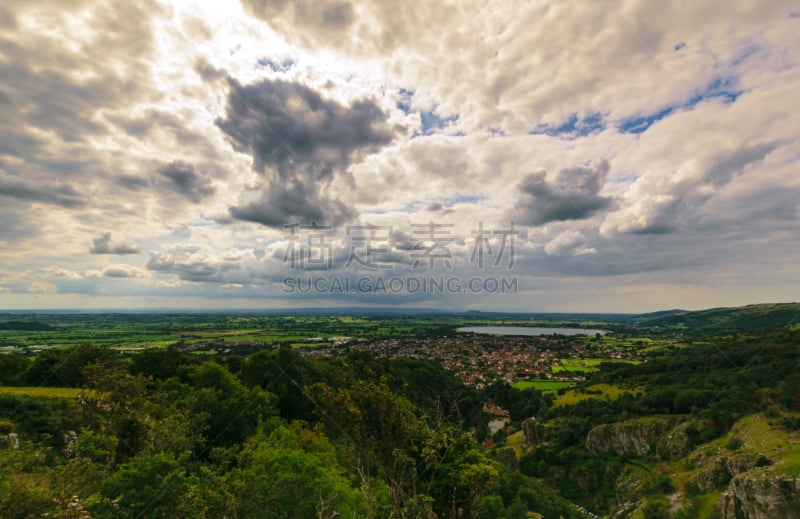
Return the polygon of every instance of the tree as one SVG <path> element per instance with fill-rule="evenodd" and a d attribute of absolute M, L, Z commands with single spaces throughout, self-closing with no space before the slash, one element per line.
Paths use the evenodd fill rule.
<path fill-rule="evenodd" d="M 260 422 L 275 414 L 276 408 L 275 396 L 266 392 L 259 387 L 247 388 L 233 375 L 222 366 L 211 360 L 191 369 L 188 374 L 188 381 L 195 388 L 185 403 L 192 414 L 205 417 L 204 439 L 207 447 L 220 446 L 227 446 L 242 442 L 256 431 Z"/>
<path fill-rule="evenodd" d="M 357 382 L 348 387 L 334 389 L 324 384 L 316 384 L 310 388 L 310 395 L 315 403 L 318 415 L 324 424 L 329 437 L 342 442 L 352 449 L 351 461 L 363 478 L 363 484 L 369 487 L 374 476 L 380 468 L 392 495 L 392 507 L 398 514 L 406 501 L 415 494 L 416 475 L 414 446 L 421 430 L 421 424 L 414 414 L 414 407 L 406 398 L 395 395 L 382 380 L 378 383 L 370 382 Z"/>
<path fill-rule="evenodd" d="M 500 470 L 499 464 L 486 457 L 469 434 L 445 431 L 432 431 L 423 448 L 423 457 L 425 465 L 423 484 L 427 491 L 434 499 L 434 510 L 442 517 L 458 517 L 461 509 L 469 517 L 479 501 L 498 482 Z"/>
<path fill-rule="evenodd" d="M 241 517 L 257 517 L 271 519 L 356 517 L 365 515 L 366 507 L 359 492 L 351 486 L 344 472 L 337 462 L 334 449 L 323 435 L 296 425 L 292 427 L 281 424 L 269 433 L 262 431 L 247 441 L 239 460 L 239 466 L 231 472 L 230 477 L 239 505 L 237 515 Z"/>
<path fill-rule="evenodd" d="M 191 360 L 174 347 L 169 347 L 165 349 L 157 348 L 148 349 L 135 355 L 131 361 L 129 370 L 133 374 L 140 374 L 146 376 L 150 376 L 154 379 L 159 380 L 163 380 L 177 375 L 180 366 L 189 365 Z"/>
<path fill-rule="evenodd" d="M 109 366 L 119 363 L 119 355 L 113 350 L 104 347 L 88 345 L 81 345 L 75 347 L 59 349 L 50 349 L 39 354 L 33 364 L 25 375 L 24 379 L 27 384 L 37 386 L 51 386 L 82 387 L 88 382 L 82 372 L 83 368 L 92 364 L 101 364 Z"/>
<path fill-rule="evenodd" d="M 0 385 L 14 386 L 21 385 L 23 376 L 31 364 L 25 357 L 15 354 L 0 354 Z"/>
<path fill-rule="evenodd" d="M 124 464 L 102 484 L 101 493 L 105 499 L 92 510 L 97 517 L 142 517 L 169 518 L 182 515 L 188 512 L 183 505 L 186 501 L 183 497 L 189 489 L 189 485 L 184 467 L 186 460 L 177 458 L 170 454 L 157 453 L 152 455 L 136 457 Z"/>

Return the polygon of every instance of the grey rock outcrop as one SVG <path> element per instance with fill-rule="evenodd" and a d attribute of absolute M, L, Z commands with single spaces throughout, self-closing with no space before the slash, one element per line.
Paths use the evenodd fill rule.
<path fill-rule="evenodd" d="M 670 459 L 682 456 L 689 451 L 689 443 L 685 432 L 686 424 L 679 423 L 678 419 L 673 417 L 654 418 L 642 420 L 635 419 L 617 423 L 600 425 L 592 429 L 587 435 L 587 448 L 592 452 L 599 453 L 614 452 L 618 454 L 642 457 L 651 454 L 657 454 L 662 457 Z"/>
<path fill-rule="evenodd" d="M 734 477 L 727 490 L 720 498 L 719 507 L 721 519 L 800 519 L 800 477 L 784 475 L 771 475 L 767 473 L 756 473 L 750 472 Z"/>

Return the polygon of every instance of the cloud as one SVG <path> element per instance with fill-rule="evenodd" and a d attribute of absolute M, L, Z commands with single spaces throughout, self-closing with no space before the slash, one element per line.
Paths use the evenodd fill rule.
<path fill-rule="evenodd" d="M 293 221 L 328 223 L 338 223 L 354 217 L 355 212 L 328 192 L 334 179 L 345 174 L 349 165 L 364 155 L 378 150 L 392 141 L 394 130 L 386 123 L 386 116 L 374 101 L 363 99 L 346 106 L 324 98 L 317 92 L 302 84 L 278 80 L 268 80 L 248 85 L 243 85 L 231 78 L 226 117 L 217 121 L 219 128 L 223 130 L 236 150 L 250 155 L 253 160 L 253 170 L 263 178 L 258 199 L 229 208 L 231 217 L 277 227 Z"/>
<path fill-rule="evenodd" d="M 149 186 L 149 183 L 147 179 L 136 175 L 125 174 L 117 176 L 114 180 L 118 185 L 130 190 L 138 190 Z"/>
<path fill-rule="evenodd" d="M 204 58 L 200 58 L 195 63 L 194 70 L 205 82 L 212 82 L 224 79 L 226 76 L 225 72 L 213 66 Z"/>
<path fill-rule="evenodd" d="M 78 208 L 84 206 L 86 202 L 84 195 L 69 183 L 52 181 L 38 182 L 5 174 L 0 170 L 0 196 L 10 197 L 18 200 L 47 203 L 67 208 Z"/>
<path fill-rule="evenodd" d="M 598 211 L 609 208 L 613 200 L 598 194 L 604 185 L 610 169 L 608 161 L 602 160 L 589 167 L 563 168 L 552 182 L 548 182 L 546 171 L 542 170 L 526 175 L 518 185 L 520 197 L 515 206 L 515 212 L 520 223 L 534 225 L 541 225 L 549 222 L 586 219 Z"/>
<path fill-rule="evenodd" d="M 74 2 L 69 5 L 48 6 L 46 2 L 34 3 L 19 2 L 14 6 L 18 29 L 0 33 L 0 40 L 5 58 L 0 64 L 0 76 L 4 77 L 3 88 L 13 106 L 0 122 L 0 129 L 14 128 L 13 134 L 28 139 L 29 147 L 39 149 L 42 154 L 51 151 L 45 147 L 42 139 L 48 131 L 66 143 L 85 143 L 89 136 L 104 133 L 107 129 L 98 112 L 127 105 L 133 95 L 145 89 L 149 74 L 147 61 L 153 50 L 151 18 L 161 10 L 155 3 L 146 1 L 121 7 L 110 2 L 89 6 L 84 2 Z M 31 22 L 38 19 L 44 21 L 44 27 Z"/>
<path fill-rule="evenodd" d="M 743 146 L 724 152 L 712 152 L 710 156 L 686 160 L 674 174 L 652 171 L 644 174 L 631 184 L 622 196 L 619 210 L 608 215 L 600 227 L 601 234 L 608 237 L 616 233 L 660 234 L 674 232 L 680 229 L 696 225 L 698 210 L 722 188 L 752 165 L 760 162 L 780 145 L 777 141 Z"/>
<path fill-rule="evenodd" d="M 576 114 L 600 114 L 614 122 L 685 102 L 686 92 L 706 86 L 722 69 L 742 67 L 752 57 L 744 54 L 738 43 L 748 39 L 762 42 L 770 38 L 763 29 L 783 19 L 794 6 L 792 0 L 779 0 L 765 5 L 747 0 L 709 0 L 686 6 L 614 2 L 614 8 L 595 3 L 502 3 L 490 5 L 474 0 L 455 3 L 409 0 L 401 6 L 381 0 L 311 2 L 307 0 L 286 1 L 244 0 L 245 10 L 265 21 L 288 40 L 312 52 L 324 47 L 349 58 L 359 57 L 384 63 L 382 74 L 404 87 L 415 86 L 415 97 L 410 108 L 421 113 L 439 105 L 436 112 L 439 117 L 458 115 L 458 127 L 464 132 L 493 129 L 509 134 L 521 134 L 538 127 L 560 128 Z M 357 18 L 326 16 L 326 12 L 357 13 Z M 674 50 L 678 42 L 685 44 L 679 53 Z M 781 26 L 788 38 L 789 25 Z"/>
<path fill-rule="evenodd" d="M 680 6 L 618 0 L 616 9 L 592 2 L 450 2 L 362 0 L 246 0 L 244 10 L 201 3 L 188 8 L 157 0 L 118 5 L 109 0 L 13 0 L 0 7 L 0 259 L 1 306 L 219 306 L 214 297 L 235 297 L 242 306 L 287 303 L 279 279 L 291 271 L 283 260 L 288 241 L 282 225 L 294 221 L 345 224 L 392 226 L 395 231 L 382 262 L 394 263 L 394 273 L 410 271 L 419 222 L 453 223 L 453 274 L 463 280 L 480 273 L 469 260 L 475 229 L 507 229 L 513 218 L 519 229 L 513 274 L 520 278 L 520 294 L 501 300 L 474 298 L 479 307 L 579 309 L 587 284 L 600 286 L 595 309 L 643 308 L 664 296 L 680 299 L 660 307 L 696 305 L 688 294 L 716 304 L 794 296 L 785 280 L 798 278 L 798 139 L 800 112 L 790 110 L 800 83 L 795 19 L 786 19 L 792 1 L 711 0 Z M 111 254 L 140 252 L 151 251 L 137 272 L 107 262 Z M 334 271 L 313 276 L 340 275 L 349 251 L 344 237 L 333 242 Z M 341 303 L 350 295 L 306 296 L 296 304 Z M 460 308 L 464 297 L 425 301 Z M 401 304 L 411 299 L 386 295 L 384 302 Z M 46 298 L 22 293 L 52 291 Z"/>
<path fill-rule="evenodd" d="M 135 254 L 141 252 L 140 247 L 134 244 L 126 243 L 112 243 L 111 233 L 107 232 L 98 237 L 93 240 L 93 244 L 90 250 L 90 254 L 114 254 L 118 255 Z"/>
<path fill-rule="evenodd" d="M 155 183 L 157 187 L 164 187 L 174 192 L 195 203 L 200 203 L 204 199 L 213 195 L 216 191 L 211 182 L 210 178 L 202 175 L 197 172 L 192 164 L 180 160 L 176 160 L 163 165 L 156 169 L 156 179 Z"/>
<path fill-rule="evenodd" d="M 209 147 L 210 143 L 204 134 L 188 127 L 184 118 L 178 114 L 156 109 L 148 108 L 134 113 L 120 112 L 108 114 L 105 118 L 128 136 L 143 140 L 165 140 L 180 145 L 192 145 Z"/>
<path fill-rule="evenodd" d="M 112 278 L 139 278 L 144 277 L 144 273 L 140 269 L 127 265 L 116 265 L 102 270 L 102 276 Z"/>
<path fill-rule="evenodd" d="M 561 233 L 550 241 L 544 247 L 544 251 L 547 255 L 552 256 L 568 255 L 575 256 L 597 253 L 597 249 L 587 246 L 587 240 L 581 231 L 573 230 L 568 230 Z"/>
<path fill-rule="evenodd" d="M 184 281 L 199 282 L 242 283 L 250 283 L 259 277 L 258 269 L 260 265 L 255 257 L 252 249 L 237 249 L 224 252 L 180 247 L 171 247 L 164 250 L 150 253 L 150 257 L 146 265 L 146 269 L 152 272 L 172 275 Z"/>
<path fill-rule="evenodd" d="M 245 0 L 243 4 L 252 14 L 288 30 L 294 29 L 302 31 L 303 38 L 308 42 L 317 42 L 342 38 L 346 35 L 349 28 L 357 21 L 355 8 L 350 2 L 339 0 Z"/>

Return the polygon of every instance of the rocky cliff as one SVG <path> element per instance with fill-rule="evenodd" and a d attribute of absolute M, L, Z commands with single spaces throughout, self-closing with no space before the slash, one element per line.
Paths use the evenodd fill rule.
<path fill-rule="evenodd" d="M 800 477 L 794 476 L 772 474 L 768 471 L 761 471 L 755 470 L 734 477 L 725 493 L 721 496 L 719 506 L 721 519 L 800 519 Z"/>
<path fill-rule="evenodd" d="M 635 419 L 617 423 L 600 425 L 592 429 L 587 435 L 587 447 L 589 451 L 597 453 L 614 452 L 620 455 L 641 456 L 656 454 L 666 459 L 679 457 L 687 453 L 689 449 L 689 442 L 685 431 L 687 427 L 686 423 L 681 423 L 678 418 L 672 417 L 649 418 L 645 419 Z"/>

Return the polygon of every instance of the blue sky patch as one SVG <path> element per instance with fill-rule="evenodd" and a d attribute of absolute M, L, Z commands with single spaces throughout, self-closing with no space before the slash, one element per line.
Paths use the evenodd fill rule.
<path fill-rule="evenodd" d="M 618 127 L 619 131 L 623 133 L 642 133 L 648 129 L 653 124 L 669 115 L 674 111 L 674 107 L 667 107 L 656 113 L 644 116 L 629 118 L 621 121 Z"/>
<path fill-rule="evenodd" d="M 690 109 L 703 101 L 716 98 L 721 98 L 727 104 L 733 103 L 745 91 L 738 86 L 738 79 L 734 76 L 716 78 L 702 89 L 687 102 L 684 108 Z"/>
<path fill-rule="evenodd" d="M 411 100 L 414 94 L 414 91 L 403 88 L 399 89 L 400 100 L 396 103 L 397 108 L 404 112 L 405 114 L 409 114 L 411 111 Z"/>
<path fill-rule="evenodd" d="M 420 112 L 422 127 L 422 133 L 426 135 L 433 133 L 437 130 L 445 128 L 449 124 L 457 120 L 458 116 L 452 116 L 443 118 L 431 111 L 429 112 Z"/>
<path fill-rule="evenodd" d="M 543 124 L 539 124 L 528 134 L 539 135 L 546 135 L 554 137 L 560 137 L 573 138 L 583 137 L 603 130 L 607 127 L 603 115 L 595 112 L 589 114 L 582 118 L 576 113 L 572 114 L 564 123 L 559 126 L 554 126 Z"/>
<path fill-rule="evenodd" d="M 267 68 L 275 72 L 285 72 L 293 68 L 296 63 L 296 61 L 290 58 L 286 58 L 280 59 L 262 58 L 257 61 L 257 66 L 260 68 Z"/>
<path fill-rule="evenodd" d="M 735 102 L 744 90 L 738 86 L 738 80 L 735 76 L 717 77 L 707 85 L 699 90 L 684 103 L 666 106 L 657 112 L 641 116 L 632 117 L 621 120 L 617 127 L 621 133 L 642 133 L 656 122 L 677 111 L 691 110 L 698 104 L 711 99 L 721 99 L 726 105 Z"/>
<path fill-rule="evenodd" d="M 411 138 L 427 135 L 430 135 L 441 129 L 445 128 L 451 123 L 458 120 L 458 115 L 454 115 L 447 117 L 442 117 L 435 113 L 435 109 L 430 111 L 412 112 L 412 99 L 415 93 L 414 91 L 402 87 L 398 92 L 400 99 L 396 102 L 396 107 L 407 115 L 413 113 L 419 113 L 422 127 L 421 132 L 415 131 Z"/>
<path fill-rule="evenodd" d="M 486 200 L 487 197 L 483 195 L 457 195 L 452 197 L 448 197 L 443 200 L 444 206 L 451 207 L 458 204 L 474 204 Z"/>

